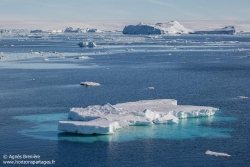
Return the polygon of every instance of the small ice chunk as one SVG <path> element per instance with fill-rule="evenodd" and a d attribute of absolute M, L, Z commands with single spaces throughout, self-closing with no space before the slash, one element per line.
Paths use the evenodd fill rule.
<path fill-rule="evenodd" d="M 96 47 L 97 46 L 95 42 L 80 42 L 77 44 L 81 47 Z"/>
<path fill-rule="evenodd" d="M 219 156 L 224 157 L 229 157 L 232 156 L 226 153 L 213 152 L 209 150 L 208 150 L 204 153 L 207 155 Z"/>
<path fill-rule="evenodd" d="M 91 82 L 85 81 L 87 82 L 81 82 L 80 85 L 83 85 L 87 87 L 90 86 L 100 86 L 100 84 L 95 82 Z"/>
<path fill-rule="evenodd" d="M 237 96 L 237 98 L 244 99 L 249 99 L 249 97 L 245 96 Z"/>
<path fill-rule="evenodd" d="M 75 57 L 75 59 L 81 59 L 79 60 L 88 59 L 90 58 L 87 56 L 78 56 L 80 57 Z"/>
<path fill-rule="evenodd" d="M 153 90 L 155 88 L 153 87 L 148 87 L 149 90 Z"/>

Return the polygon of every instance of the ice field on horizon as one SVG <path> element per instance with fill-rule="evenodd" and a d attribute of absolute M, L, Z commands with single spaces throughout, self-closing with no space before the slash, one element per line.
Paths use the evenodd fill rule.
<path fill-rule="evenodd" d="M 249 50 L 247 47 L 250 42 L 242 42 L 235 40 L 227 40 L 226 38 L 246 37 L 249 35 L 238 32 L 233 35 L 223 35 L 224 40 L 220 40 L 220 33 L 216 35 L 210 34 L 213 31 L 217 33 L 224 30 L 218 29 L 210 31 L 201 31 L 202 34 L 208 32 L 208 35 L 192 34 L 178 34 L 179 31 L 173 29 L 170 34 L 160 34 L 134 35 L 122 34 L 122 32 L 114 32 L 108 31 L 87 33 L 83 32 L 77 33 L 70 33 L 66 32 L 56 33 L 46 33 L 42 32 L 36 33 L 32 33 L 24 31 L 12 31 L 1 33 L 0 36 L 1 43 L 0 47 L 1 51 L 0 56 L 0 66 L 5 68 L 44 69 L 83 68 L 96 68 L 101 67 L 96 63 L 92 63 L 95 59 L 96 56 L 107 58 L 113 55 L 121 55 L 137 53 L 164 53 L 168 56 L 176 56 L 181 55 L 181 52 L 205 51 L 218 53 L 222 51 L 235 52 L 245 52 Z M 95 43 L 97 47 L 79 47 L 78 43 Z M 236 31 L 229 27 L 225 29 L 226 34 Z M 239 57 L 240 58 L 249 57 L 249 54 Z M 18 50 L 22 47 L 22 51 L 14 52 Z M 173 22 L 174 25 L 179 23 L 177 22 Z M 172 30 L 173 26 L 168 27 Z M 186 62 L 177 62 L 181 64 Z"/>

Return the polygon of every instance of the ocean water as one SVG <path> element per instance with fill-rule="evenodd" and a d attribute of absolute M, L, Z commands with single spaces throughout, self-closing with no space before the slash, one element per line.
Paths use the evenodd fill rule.
<path fill-rule="evenodd" d="M 240 96 L 250 97 L 250 58 L 246 57 L 250 54 L 250 36 L 238 35 L 215 35 L 147 36 L 141 35 L 137 36 L 123 35 L 119 33 L 94 34 L 36 34 L 32 36 L 15 34 L 1 36 L 0 49 L 4 58 L 0 60 L 0 152 L 2 161 L 6 160 L 3 155 L 39 155 L 43 161 L 55 160 L 54 166 L 250 166 L 249 127 L 250 123 L 250 99 L 237 98 Z M 83 135 L 67 134 L 57 131 L 58 120 L 67 120 L 67 112 L 73 107 L 86 107 L 90 105 L 103 105 L 107 103 L 112 104 L 149 99 L 178 99 L 178 104 L 211 106 L 221 109 L 216 115 L 211 117 L 182 119 L 179 124 L 143 126 L 133 126 L 119 130 L 113 135 Z M 231 155 L 230 159 L 204 155 L 207 150 L 219 152 L 225 152 Z M 81 48 L 77 46 L 77 42 L 91 40 L 97 43 L 97 48 Z M 91 81 L 100 83 L 101 87 L 84 87 L 78 84 L 83 81 Z M 87 56 L 90 58 L 84 60 L 74 59 L 79 56 Z M 155 90 L 148 90 L 149 86 L 153 86 Z M 0 163 L 4 166 L 21 166 L 19 165 L 5 165 Z M 50 61 L 44 61 L 45 56 Z"/>

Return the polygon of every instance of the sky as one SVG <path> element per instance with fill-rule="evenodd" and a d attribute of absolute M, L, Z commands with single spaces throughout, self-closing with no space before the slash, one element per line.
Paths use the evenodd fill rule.
<path fill-rule="evenodd" d="M 250 10 L 249 11 L 250 4 L 250 0 L 0 0 L 0 21 L 22 21 L 33 20 L 40 21 L 38 20 L 59 21 L 77 21 L 90 20 L 94 21 L 101 20 L 145 20 L 249 20 Z"/>

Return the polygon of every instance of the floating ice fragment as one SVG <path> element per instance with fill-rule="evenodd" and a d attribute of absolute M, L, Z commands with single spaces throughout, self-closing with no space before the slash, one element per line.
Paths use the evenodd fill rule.
<path fill-rule="evenodd" d="M 80 57 L 75 57 L 75 59 L 82 59 L 80 60 L 85 59 L 89 59 L 89 57 L 87 56 L 78 56 Z"/>
<path fill-rule="evenodd" d="M 237 98 L 242 99 L 249 99 L 249 97 L 245 96 L 237 96 Z"/>
<path fill-rule="evenodd" d="M 153 90 L 155 88 L 153 87 L 148 87 L 148 89 Z"/>
<path fill-rule="evenodd" d="M 100 84 L 99 83 L 91 82 L 85 81 L 87 82 L 81 82 L 80 85 L 89 86 L 100 86 Z"/>
<path fill-rule="evenodd" d="M 97 46 L 96 43 L 92 42 L 80 42 L 77 44 L 81 47 L 96 47 Z"/>
<path fill-rule="evenodd" d="M 208 150 L 204 153 L 207 155 L 219 156 L 224 157 L 229 157 L 232 156 L 226 153 L 213 152 L 209 150 Z"/>

